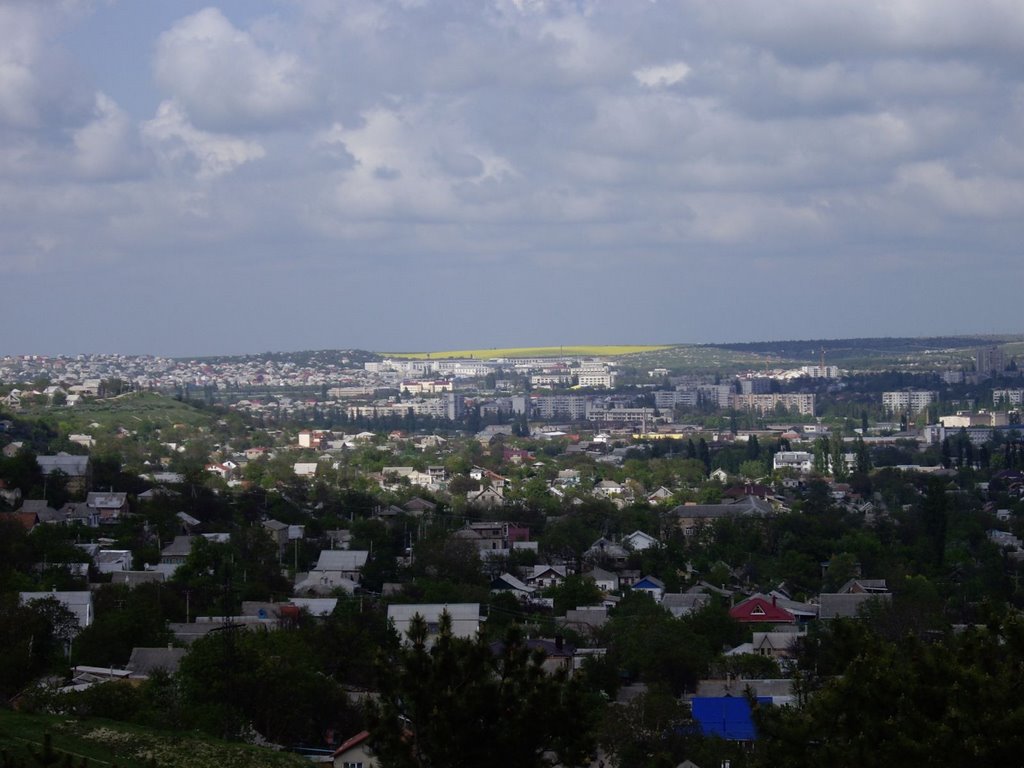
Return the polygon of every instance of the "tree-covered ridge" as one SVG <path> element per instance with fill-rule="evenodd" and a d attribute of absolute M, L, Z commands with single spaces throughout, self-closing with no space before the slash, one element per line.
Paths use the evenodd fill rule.
<path fill-rule="evenodd" d="M 312 366 L 316 365 L 346 367 L 360 367 L 363 363 L 381 360 L 381 354 L 359 349 L 335 349 L 333 350 L 271 351 L 238 355 L 224 355 L 178 358 L 182 360 L 194 360 L 211 364 L 236 363 L 257 363 L 265 361 L 280 364 L 292 364 L 300 366 Z"/>
<path fill-rule="evenodd" d="M 1015 334 L 1001 335 L 977 335 L 922 337 L 873 337 L 859 338 L 790 340 L 709 344 L 705 346 L 789 360 L 799 360 L 809 364 L 819 363 L 823 351 L 828 365 L 848 365 L 850 361 L 865 361 L 875 358 L 908 362 L 915 358 L 953 351 L 969 352 L 980 346 L 999 346 L 1022 341 L 1022 336 Z"/>

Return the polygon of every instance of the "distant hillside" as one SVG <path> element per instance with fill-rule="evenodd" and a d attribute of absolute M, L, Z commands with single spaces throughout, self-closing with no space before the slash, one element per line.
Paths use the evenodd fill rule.
<path fill-rule="evenodd" d="M 427 352 L 410 352 L 382 353 L 388 357 L 414 359 L 473 359 L 484 360 L 496 358 L 540 358 L 569 356 L 586 357 L 616 357 L 635 353 L 648 352 L 670 349 L 671 345 L 564 345 L 544 347 L 517 347 L 469 349 Z"/>
<path fill-rule="evenodd" d="M 798 340 L 766 342 L 753 342 L 707 345 L 716 349 L 723 349 L 777 359 L 797 361 L 801 364 L 812 364 L 820 362 L 823 350 L 826 364 L 849 368 L 875 368 L 913 364 L 926 368 L 955 367 L 970 361 L 976 348 L 983 346 L 1005 346 L 1021 342 L 1024 336 L 1018 335 L 988 336 L 967 335 L 963 336 L 928 337 L 917 338 L 907 337 Z"/>
<path fill-rule="evenodd" d="M 256 354 L 177 358 L 183 361 L 198 361 L 212 364 L 239 364 L 268 361 L 279 363 L 290 363 L 305 367 L 319 367 L 331 365 L 339 367 L 359 368 L 364 363 L 382 359 L 379 354 L 364 350 L 352 349 L 342 350 L 311 350 L 288 352 L 266 352 Z"/>

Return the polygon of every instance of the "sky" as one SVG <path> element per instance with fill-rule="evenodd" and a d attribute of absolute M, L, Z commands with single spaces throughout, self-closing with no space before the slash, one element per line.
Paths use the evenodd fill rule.
<path fill-rule="evenodd" d="M 181 356 L 338 348 L 402 351 L 535 345 L 676 343 L 1023 332 L 1019 303 L 1024 272 L 1024 4 L 1016 0 L 235 0 L 213 4 L 183 0 L 0 0 L 0 354 L 126 353 Z"/>

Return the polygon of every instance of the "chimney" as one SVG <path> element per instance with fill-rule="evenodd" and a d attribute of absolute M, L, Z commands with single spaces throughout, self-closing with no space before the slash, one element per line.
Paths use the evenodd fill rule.
<path fill-rule="evenodd" d="M 555 635 L 555 642 L 556 650 L 562 651 L 564 646 L 564 638 L 560 635 Z"/>
<path fill-rule="evenodd" d="M 773 607 L 776 606 L 777 601 L 777 597 L 774 595 L 772 595 L 772 603 Z"/>

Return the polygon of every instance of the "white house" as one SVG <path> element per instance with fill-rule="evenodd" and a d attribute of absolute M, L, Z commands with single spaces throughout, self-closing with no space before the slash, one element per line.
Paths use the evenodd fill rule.
<path fill-rule="evenodd" d="M 438 634 L 442 615 L 446 613 L 451 619 L 452 634 L 454 637 L 475 638 L 480 628 L 480 603 L 465 603 L 463 604 L 393 604 L 388 606 L 388 619 L 392 624 L 404 643 L 408 644 L 408 633 L 414 617 L 418 615 L 426 621 L 428 632 L 427 644 L 431 644 L 433 638 Z"/>
<path fill-rule="evenodd" d="M 622 544 L 635 551 L 642 551 L 654 547 L 660 546 L 660 542 L 654 537 L 640 530 L 637 530 L 623 538 Z"/>

